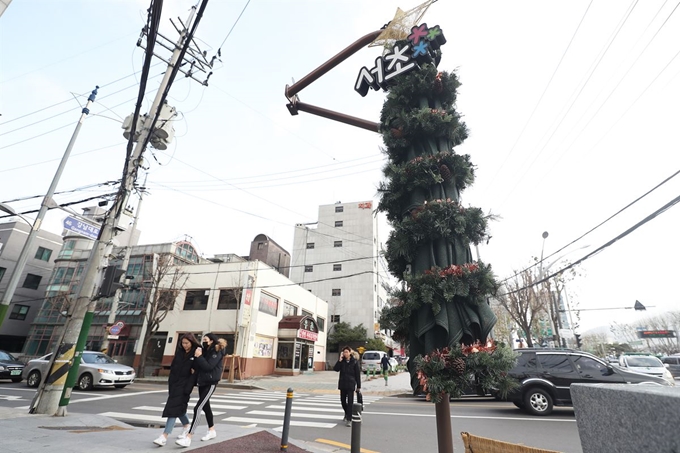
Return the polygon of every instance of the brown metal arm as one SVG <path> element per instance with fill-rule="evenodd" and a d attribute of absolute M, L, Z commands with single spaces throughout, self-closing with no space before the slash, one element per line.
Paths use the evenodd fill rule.
<path fill-rule="evenodd" d="M 289 102 L 287 106 L 291 115 L 297 115 L 298 111 L 302 111 L 376 132 L 379 132 L 379 128 L 380 124 L 308 104 L 301 103 L 297 95 L 300 91 L 321 77 L 340 63 L 348 58 L 359 50 L 372 42 L 384 31 L 382 29 L 370 33 L 364 36 L 346 48 L 303 78 L 291 86 L 286 85 L 285 90 L 285 95 Z"/>

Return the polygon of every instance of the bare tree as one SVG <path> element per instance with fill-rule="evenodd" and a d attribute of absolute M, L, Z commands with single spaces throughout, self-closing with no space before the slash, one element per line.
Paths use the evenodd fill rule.
<path fill-rule="evenodd" d="M 170 312 L 174 310 L 179 292 L 183 289 L 189 276 L 175 264 L 173 255 L 169 254 L 155 256 L 154 264 L 150 281 L 145 289 L 145 306 L 144 310 L 145 320 L 145 328 L 142 340 L 142 349 L 140 355 L 140 361 L 137 373 L 139 377 L 144 377 L 147 356 L 150 338 L 157 332 L 162 322 Z"/>
<path fill-rule="evenodd" d="M 506 281 L 497 298 L 499 304 L 506 310 L 510 317 L 519 327 L 524 332 L 528 347 L 533 347 L 532 330 L 541 312 L 545 311 L 545 304 L 541 297 L 539 297 L 536 286 L 534 286 L 535 277 L 530 268 L 518 273 L 513 277 Z"/>

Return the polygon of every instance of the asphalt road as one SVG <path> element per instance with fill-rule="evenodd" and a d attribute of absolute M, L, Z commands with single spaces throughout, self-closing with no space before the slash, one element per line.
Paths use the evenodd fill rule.
<path fill-rule="evenodd" d="M 529 416 L 511 404 L 487 398 L 469 398 L 450 402 L 455 451 L 465 451 L 459 433 L 464 432 L 505 441 L 569 453 L 582 453 L 573 408 L 559 408 L 549 417 Z M 421 399 L 373 396 L 366 395 L 362 426 L 361 447 L 369 452 L 436 452 L 437 444 L 434 405 Z M 68 412 L 102 414 L 139 426 L 146 426 L 154 430 L 164 422 L 160 416 L 166 397 L 165 386 L 136 383 L 124 389 L 104 389 L 87 392 L 74 391 Z M 337 446 L 351 444 L 351 429 L 341 423 L 343 415 L 337 394 L 301 393 L 295 395 L 290 433 L 291 438 Z M 282 392 L 218 389 L 211 399 L 216 422 L 247 426 L 255 425 L 277 430 L 281 430 L 286 394 Z M 0 382 L 0 405 L 26 411 L 36 390 L 25 387 L 25 383 Z"/>

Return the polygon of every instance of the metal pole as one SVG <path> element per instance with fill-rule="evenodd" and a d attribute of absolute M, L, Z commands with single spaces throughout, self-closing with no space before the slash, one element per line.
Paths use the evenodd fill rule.
<path fill-rule="evenodd" d="M 361 404 L 354 402 L 352 409 L 352 421 L 351 444 L 351 453 L 360 453 L 361 449 L 361 440 L 362 412 L 362 408 Z"/>
<path fill-rule="evenodd" d="M 441 401 L 435 404 L 436 421 L 438 446 L 438 453 L 453 453 L 453 443 L 451 423 L 449 394 L 444 394 Z"/>
<path fill-rule="evenodd" d="M 290 422 L 292 406 L 293 394 L 293 389 L 288 387 L 286 398 L 283 426 L 281 444 L 280 449 L 281 453 L 287 451 L 288 447 L 288 441 Z"/>
<path fill-rule="evenodd" d="M 52 199 L 70 154 L 85 118 L 89 113 L 89 108 L 95 100 L 99 87 L 97 86 L 91 93 L 85 107 L 82 109 L 80 118 L 64 153 L 56 173 L 46 194 L 42 201 L 41 206 L 18 258 L 2 300 L 0 304 L 0 327 L 1 327 L 18 284 L 19 280 L 27 262 L 29 253 L 34 240 L 40 228 L 44 218 L 49 208 L 53 203 Z"/>
<path fill-rule="evenodd" d="M 134 240 L 134 233 L 136 229 L 142 204 L 144 191 L 145 187 L 141 187 L 140 190 L 140 197 L 137 206 L 127 245 L 122 263 L 122 270 L 126 273 L 128 267 Z M 107 321 L 107 327 L 114 324 L 122 291 L 118 289 L 113 298 L 109 315 Z M 105 333 L 103 338 L 101 350 L 109 355 L 108 347 L 109 345 L 108 335 Z M 121 279 L 125 279 L 126 275 L 124 272 L 121 277 Z M 144 185 L 146 185 L 146 175 Z"/>
<path fill-rule="evenodd" d="M 107 250 L 112 247 L 112 240 L 116 233 L 116 225 L 120 214 L 126 205 L 128 196 L 134 185 L 138 168 L 142 163 L 142 158 L 148 135 L 152 133 L 151 126 L 155 122 L 157 113 L 166 88 L 170 83 L 174 67 L 179 64 L 184 40 L 192 23 L 196 8 L 192 7 L 189 19 L 179 38 L 146 119 L 143 125 L 136 145 L 125 169 L 120 190 L 112 207 L 108 212 L 102 226 L 98 239 L 94 241 L 93 247 L 84 272 L 75 302 L 75 306 L 71 325 L 64 338 L 64 343 L 77 343 L 66 383 L 62 388 L 56 388 L 40 400 L 36 413 L 60 416 L 65 416 L 72 390 L 75 385 L 80 361 L 94 313 L 96 302 L 93 298 L 96 287 L 101 279 L 100 273 L 107 263 Z"/>

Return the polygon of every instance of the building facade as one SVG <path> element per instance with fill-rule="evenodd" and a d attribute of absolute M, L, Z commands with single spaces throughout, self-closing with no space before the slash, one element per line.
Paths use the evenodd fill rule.
<path fill-rule="evenodd" d="M 290 277 L 290 254 L 272 239 L 263 234 L 258 234 L 251 243 L 249 258 L 251 261 L 256 260 L 261 261 L 273 267 L 286 277 Z"/>
<path fill-rule="evenodd" d="M 315 370 L 324 370 L 326 363 L 326 334 L 328 314 L 328 303 L 294 283 L 271 266 L 259 261 L 228 262 L 203 263 L 182 268 L 187 277 L 184 287 L 179 294 L 173 309 L 161 324 L 155 338 L 154 344 L 161 344 L 163 349 L 160 371 L 167 372 L 175 352 L 177 339 L 184 333 L 191 332 L 199 338 L 206 333 L 212 332 L 228 341 L 227 352 L 233 357 L 237 375 L 241 378 L 274 374 L 292 375 Z"/>
<path fill-rule="evenodd" d="M 39 231 L 35 237 L 28 253 L 28 260 L 21 274 L 5 319 L 0 328 L 0 349 L 16 352 L 21 351 L 28 335 L 31 324 L 38 313 L 45 294 L 47 283 L 55 265 L 55 260 L 62 246 L 62 236 L 44 231 Z M 32 228 L 24 222 L 7 222 L 0 225 L 0 294 L 4 295 L 20 254 Z"/>
<path fill-rule="evenodd" d="M 366 329 L 369 337 L 380 337 L 391 347 L 391 341 L 381 330 L 379 323 L 380 314 L 388 299 L 387 273 L 382 256 L 377 217 L 374 212 L 374 203 L 370 201 L 339 203 L 319 206 L 318 222 L 311 224 L 297 224 L 295 228 L 291 274 L 291 279 L 317 296 L 328 300 L 330 327 L 339 322 L 347 322 L 353 327 L 362 324 Z"/>

